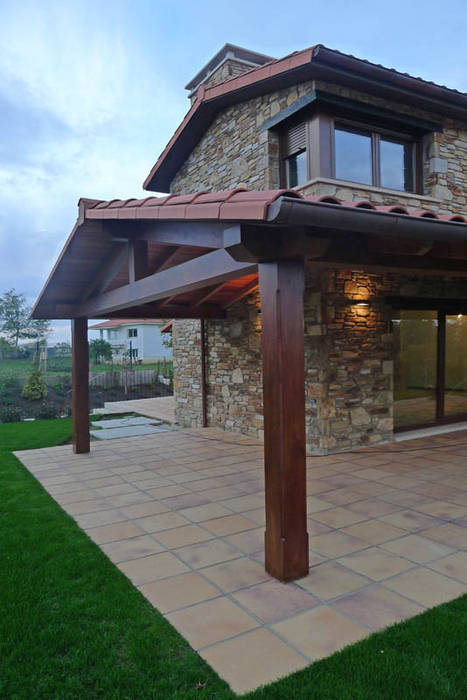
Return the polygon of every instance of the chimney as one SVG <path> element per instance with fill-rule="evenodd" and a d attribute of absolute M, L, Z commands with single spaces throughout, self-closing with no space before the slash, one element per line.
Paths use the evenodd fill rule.
<path fill-rule="evenodd" d="M 232 44 L 226 43 L 200 71 L 189 81 L 185 87 L 189 92 L 189 97 L 192 103 L 196 97 L 196 90 L 201 85 L 211 86 L 236 76 L 249 70 L 274 60 L 272 57 L 257 53 L 241 47 Z"/>

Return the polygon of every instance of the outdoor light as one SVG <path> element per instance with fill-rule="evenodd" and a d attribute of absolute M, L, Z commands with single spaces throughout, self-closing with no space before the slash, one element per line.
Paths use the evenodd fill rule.
<path fill-rule="evenodd" d="M 357 302 L 356 305 L 360 307 L 368 307 L 370 303 L 366 302 L 360 301 L 362 302 Z"/>

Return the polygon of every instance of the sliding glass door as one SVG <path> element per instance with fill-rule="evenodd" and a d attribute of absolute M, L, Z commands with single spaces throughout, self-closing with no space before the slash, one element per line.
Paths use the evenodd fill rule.
<path fill-rule="evenodd" d="M 395 342 L 394 391 L 394 425 L 396 430 L 419 427 L 463 419 L 467 416 L 467 316 L 460 314 L 448 314 L 444 311 L 436 310 L 403 309 L 393 314 L 393 329 Z"/>

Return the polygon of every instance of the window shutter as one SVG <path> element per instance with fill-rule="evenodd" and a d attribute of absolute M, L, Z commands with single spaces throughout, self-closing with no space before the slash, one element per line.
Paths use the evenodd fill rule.
<path fill-rule="evenodd" d="M 287 129 L 284 135 L 284 154 L 286 157 L 291 155 L 306 148 L 306 122 L 302 122 Z"/>

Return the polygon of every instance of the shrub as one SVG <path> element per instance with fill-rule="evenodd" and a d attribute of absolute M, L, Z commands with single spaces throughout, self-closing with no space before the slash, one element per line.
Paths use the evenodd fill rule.
<path fill-rule="evenodd" d="M 19 422 L 21 419 L 21 412 L 19 408 L 13 406 L 11 407 L 7 407 L 0 410 L 0 422 L 5 423 Z"/>
<path fill-rule="evenodd" d="M 58 417 L 58 413 L 57 409 L 55 405 L 49 402 L 43 402 L 39 408 L 36 412 L 35 417 L 39 419 L 53 419 Z"/>
<path fill-rule="evenodd" d="M 23 389 L 22 394 L 23 398 L 34 400 L 42 400 L 46 398 L 47 394 L 47 386 L 43 378 L 40 370 L 36 368 L 37 369 L 33 369 Z"/>
<path fill-rule="evenodd" d="M 0 374 L 0 397 L 11 395 L 15 392 L 11 391 L 15 389 L 19 386 L 19 380 L 16 374 L 12 372 Z"/>

